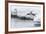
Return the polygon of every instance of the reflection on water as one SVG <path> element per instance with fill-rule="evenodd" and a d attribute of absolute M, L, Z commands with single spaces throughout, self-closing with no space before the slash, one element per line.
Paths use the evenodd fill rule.
<path fill-rule="evenodd" d="M 21 20 L 17 18 L 12 18 L 11 21 L 11 27 L 14 28 L 27 28 L 36 27 L 40 27 L 40 22 L 36 21 L 28 20 Z"/>

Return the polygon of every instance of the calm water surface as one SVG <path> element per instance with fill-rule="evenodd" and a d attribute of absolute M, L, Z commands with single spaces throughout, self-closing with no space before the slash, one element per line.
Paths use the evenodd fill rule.
<path fill-rule="evenodd" d="M 21 20 L 16 18 L 12 18 L 11 21 L 11 27 L 14 28 L 27 28 L 36 27 L 40 27 L 40 23 L 32 21 L 33 20 Z"/>

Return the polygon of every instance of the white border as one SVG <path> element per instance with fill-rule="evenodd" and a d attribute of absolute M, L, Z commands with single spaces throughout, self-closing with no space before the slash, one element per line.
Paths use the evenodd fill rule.
<path fill-rule="evenodd" d="M 8 3 L 8 31 L 18 31 L 29 30 L 38 30 L 43 29 L 43 5 L 33 4 L 25 4 L 13 3 Z M 9 7 L 12 5 L 19 5 L 30 6 L 40 6 L 41 8 L 41 27 L 29 28 L 13 28 L 15 29 L 11 28 L 9 27 L 11 27 L 10 24 L 11 20 L 10 22 L 11 18 L 11 14 L 10 9 Z"/>

